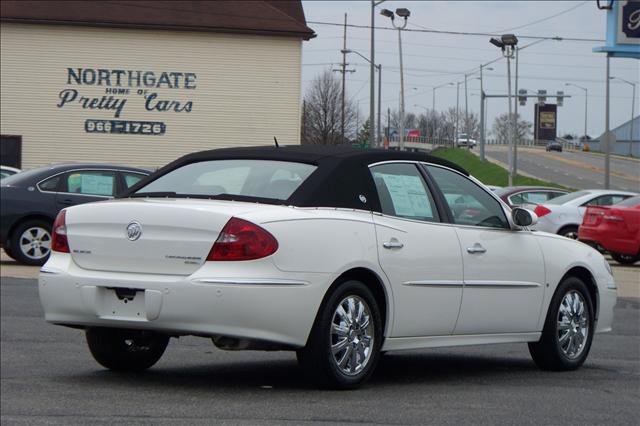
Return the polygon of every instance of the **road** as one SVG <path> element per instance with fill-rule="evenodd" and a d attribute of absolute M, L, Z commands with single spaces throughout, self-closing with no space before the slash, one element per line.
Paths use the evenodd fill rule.
<path fill-rule="evenodd" d="M 598 154 L 575 151 L 547 152 L 542 149 L 527 148 L 519 147 L 518 152 L 518 170 L 541 179 L 554 182 L 569 187 L 579 189 L 591 189 L 604 188 L 604 156 Z M 612 156 L 610 165 L 611 173 L 611 188 L 621 190 L 640 192 L 640 161 Z M 486 156 L 506 164 L 508 160 L 506 146 L 486 145 Z"/>
<path fill-rule="evenodd" d="M 573 372 L 553 373 L 539 371 L 532 362 L 524 344 L 411 351 L 385 356 L 372 380 L 362 389 L 348 392 L 320 391 L 309 386 L 301 376 L 293 354 L 286 352 L 226 352 L 218 350 L 206 338 L 173 338 L 162 360 L 150 371 L 135 375 L 118 374 L 101 369 L 91 358 L 81 331 L 50 325 L 43 321 L 35 280 L 3 277 L 0 281 L 1 294 L 1 360 L 0 391 L 2 424 L 194 424 L 431 424 L 533 424 L 538 425 L 637 424 L 640 412 L 640 299 L 620 299 L 615 312 L 614 333 L 596 335 L 590 356 L 583 368 Z"/>

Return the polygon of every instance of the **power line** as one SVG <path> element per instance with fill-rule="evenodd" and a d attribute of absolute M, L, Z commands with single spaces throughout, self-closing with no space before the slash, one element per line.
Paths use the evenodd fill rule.
<path fill-rule="evenodd" d="M 408 45 L 422 47 L 428 47 L 443 48 L 459 50 L 481 51 L 490 52 L 495 52 L 495 48 L 487 48 L 469 47 L 452 45 L 436 44 L 403 41 L 403 45 Z M 528 52 L 529 55 L 543 55 L 575 57 L 582 57 L 596 59 L 600 59 L 601 56 L 593 54 L 594 53 L 584 54 L 557 52 Z M 397 41 L 385 40 L 376 40 L 376 43 L 384 43 L 397 45 Z M 348 40 L 357 40 L 370 42 L 370 38 L 360 37 L 352 37 Z M 313 49 L 309 48 L 305 50 L 319 51 L 323 51 L 336 50 L 334 49 Z M 327 40 L 339 38 L 343 37 L 324 37 L 323 35 L 322 40 Z"/>
<path fill-rule="evenodd" d="M 553 67 L 559 67 L 578 68 L 583 69 L 587 68 L 596 69 L 604 69 L 604 65 L 587 65 L 565 64 L 554 63 L 532 62 L 519 62 L 523 65 Z M 405 57 L 412 57 L 432 59 L 443 59 L 468 62 L 479 63 L 485 59 L 478 59 L 463 57 L 440 56 L 434 55 L 408 54 L 404 54 Z M 337 49 L 309 49 L 310 51 L 317 52 L 337 52 Z M 376 51 L 377 54 L 397 55 L 397 52 L 385 51 Z M 638 67 L 617 67 L 618 70 L 636 70 Z M 493 48 L 491 51 L 496 52 Z"/>
<path fill-rule="evenodd" d="M 549 20 L 578 8 L 588 3 L 588 1 L 584 1 L 581 3 L 573 6 L 569 8 L 557 13 L 544 18 L 526 24 L 511 28 L 494 31 L 497 33 L 503 33 L 514 30 L 519 29 L 533 25 Z"/>
<path fill-rule="evenodd" d="M 421 27 L 416 24 L 412 25 L 420 27 L 419 29 L 411 28 L 406 28 L 402 31 L 408 32 L 425 33 L 431 33 L 466 36 L 473 36 L 494 37 L 499 36 L 501 34 L 481 32 L 473 32 L 453 31 L 429 29 L 425 27 Z M 576 37 L 540 36 L 524 35 L 517 36 L 522 39 L 535 39 L 539 40 L 556 39 L 561 39 L 562 41 L 583 42 L 605 42 L 604 39 L 580 38 Z M 308 24 L 334 26 L 343 26 L 343 24 L 331 22 L 319 21 L 307 21 Z M 348 24 L 348 27 L 363 29 L 371 29 L 371 25 Z M 396 29 L 391 27 L 384 27 L 374 26 L 374 29 L 379 30 L 396 31 Z"/>

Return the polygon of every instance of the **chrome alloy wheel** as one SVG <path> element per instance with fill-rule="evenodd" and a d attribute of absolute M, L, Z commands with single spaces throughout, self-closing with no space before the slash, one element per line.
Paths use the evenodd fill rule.
<path fill-rule="evenodd" d="M 330 333 L 331 349 L 334 363 L 343 374 L 351 376 L 357 375 L 365 368 L 371 357 L 374 346 L 374 327 L 369 306 L 362 298 L 350 294 L 339 303 L 333 315 Z"/>
<path fill-rule="evenodd" d="M 572 290 L 566 294 L 563 298 L 558 311 L 557 324 L 557 337 L 559 346 L 565 356 L 570 359 L 575 359 L 579 357 L 583 351 L 589 335 L 589 317 L 588 308 L 582 295 L 578 292 Z"/>
<path fill-rule="evenodd" d="M 38 260 L 42 259 L 49 255 L 51 248 L 51 236 L 48 230 L 35 226 L 37 227 L 31 227 L 25 230 L 19 237 L 19 247 L 23 254 L 29 259 Z"/>

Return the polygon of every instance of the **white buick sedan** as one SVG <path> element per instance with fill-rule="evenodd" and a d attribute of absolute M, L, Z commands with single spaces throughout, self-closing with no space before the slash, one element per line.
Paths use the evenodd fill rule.
<path fill-rule="evenodd" d="M 586 360 L 595 333 L 610 330 L 617 290 L 607 261 L 592 247 L 557 235 L 530 231 L 537 215 L 522 208 L 512 210 L 456 164 L 422 154 L 359 149 L 298 146 L 224 149 L 188 155 L 164 167 L 117 199 L 67 208 L 58 215 L 53 228 L 52 255 L 40 271 L 39 292 L 47 322 L 85 330 L 89 349 L 98 363 L 112 370 L 138 371 L 149 368 L 161 358 L 170 338 L 186 335 L 208 337 L 221 349 L 294 350 L 306 375 L 321 387 L 356 388 L 371 376 L 382 352 L 423 348 L 527 341 L 534 362 L 545 370 L 573 370 Z"/>

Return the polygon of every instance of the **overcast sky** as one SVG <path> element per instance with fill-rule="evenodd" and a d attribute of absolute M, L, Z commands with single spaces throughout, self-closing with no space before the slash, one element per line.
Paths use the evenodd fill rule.
<path fill-rule="evenodd" d="M 390 19 L 379 14 L 380 9 L 408 8 L 411 12 L 407 29 L 425 29 L 470 32 L 503 33 L 512 32 L 519 36 L 553 36 L 598 39 L 605 38 L 605 12 L 598 9 L 594 0 L 585 2 L 579 1 L 387 1 L 376 8 L 375 27 L 390 27 Z M 588 133 L 596 138 L 604 131 L 605 91 L 605 58 L 603 54 L 593 53 L 591 48 L 605 44 L 597 41 L 584 42 L 548 40 L 521 51 L 519 61 L 519 87 L 535 92 L 541 88 L 552 94 L 560 90 L 573 96 L 558 111 L 558 134 L 571 133 L 582 134 L 584 126 L 584 90 L 564 86 L 568 81 L 588 89 Z M 432 105 L 432 87 L 464 80 L 464 73 L 475 72 L 480 65 L 502 56 L 499 49 L 490 44 L 487 36 L 467 36 L 404 31 L 402 35 L 405 82 L 405 108 L 407 112 L 421 113 Z M 324 25 L 316 22 L 342 23 L 347 12 L 349 24 L 370 25 L 370 1 L 302 1 L 308 25 L 316 31 L 317 37 L 303 43 L 303 94 L 313 78 L 325 69 L 334 68 L 342 61 L 342 27 Z M 375 33 L 376 46 L 375 61 L 383 66 L 382 109 L 398 109 L 400 80 L 397 31 L 377 29 Z M 359 102 L 360 117 L 369 115 L 369 65 L 356 55 L 349 55 L 347 61 L 356 72 L 347 74 L 347 93 Z M 631 118 L 632 86 L 613 80 L 611 86 L 611 129 Z M 486 94 L 507 94 L 506 59 L 491 64 L 493 71 L 484 71 L 484 85 Z M 610 74 L 636 83 L 640 78 L 639 60 L 612 58 Z M 370 29 L 347 28 L 347 47 L 370 58 Z M 456 85 L 436 89 L 436 110 L 443 110 L 456 105 Z M 469 109 L 479 113 L 479 81 L 476 74 L 468 77 Z M 489 99 L 488 104 L 488 124 L 489 130 L 496 115 L 507 112 L 507 99 Z M 525 119 L 533 122 L 533 101 L 529 100 L 519 111 Z M 636 86 L 635 115 L 640 114 L 640 87 Z M 575 6 L 573 10 L 532 25 L 524 26 Z M 464 85 L 460 85 L 460 108 L 464 109 Z M 521 38 L 520 47 L 536 40 Z"/>

